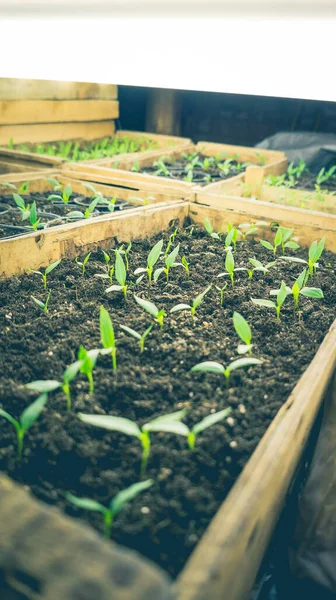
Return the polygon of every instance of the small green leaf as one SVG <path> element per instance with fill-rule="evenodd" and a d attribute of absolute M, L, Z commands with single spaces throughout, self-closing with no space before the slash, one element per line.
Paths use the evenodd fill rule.
<path fill-rule="evenodd" d="M 269 242 L 264 240 L 260 240 L 260 243 L 266 248 L 273 251 L 273 246 Z"/>
<path fill-rule="evenodd" d="M 165 259 L 165 261 L 166 267 L 171 268 L 176 260 L 177 257 L 179 252 L 180 246 L 181 245 L 177 245 L 172 251 Z"/>
<path fill-rule="evenodd" d="M 118 252 L 116 253 L 115 270 L 115 276 L 120 286 L 124 287 L 126 282 L 126 277 L 127 277 L 125 265 L 122 257 L 120 253 Z"/>
<path fill-rule="evenodd" d="M 205 361 L 203 362 L 198 364 L 191 368 L 191 372 L 204 372 L 219 373 L 223 374 L 225 369 L 224 368 L 220 363 L 213 361 Z"/>
<path fill-rule="evenodd" d="M 152 486 L 154 481 L 151 479 L 145 481 L 133 484 L 124 490 L 118 493 L 110 503 L 110 509 L 114 516 L 120 512 L 126 503 L 127 503 L 137 496 L 140 493 L 146 490 Z"/>
<path fill-rule="evenodd" d="M 225 267 L 226 271 L 230 274 L 232 274 L 234 271 L 234 265 L 235 267 L 234 258 L 231 249 L 226 253 Z"/>
<path fill-rule="evenodd" d="M 222 410 L 218 412 L 211 414 L 206 417 L 192 428 L 192 432 L 196 435 L 212 426 L 226 418 L 232 411 L 231 407 Z"/>
<path fill-rule="evenodd" d="M 207 293 L 211 290 L 212 286 L 212 284 L 210 284 L 207 288 L 196 297 L 193 302 L 193 308 L 195 308 L 196 309 L 202 301 Z"/>
<path fill-rule="evenodd" d="M 157 317 L 159 310 L 153 303 L 147 300 L 145 300 L 135 295 L 134 296 L 134 297 L 136 301 L 143 309 L 154 317 Z"/>
<path fill-rule="evenodd" d="M 63 377 L 64 382 L 69 383 L 75 378 L 79 371 L 81 366 L 81 361 L 79 360 L 73 363 L 66 368 L 64 372 Z"/>
<path fill-rule="evenodd" d="M 47 394 L 43 393 L 29 406 L 24 410 L 20 417 L 20 421 L 22 428 L 25 432 L 34 424 L 40 415 L 44 408 L 48 398 Z"/>
<path fill-rule="evenodd" d="M 85 266 L 89 260 L 91 255 L 91 252 L 89 252 L 85 257 L 83 261 L 83 265 Z"/>
<path fill-rule="evenodd" d="M 125 418 L 119 417 L 100 415 L 92 415 L 80 413 L 78 415 L 81 421 L 89 425 L 105 429 L 111 431 L 117 431 L 121 433 L 139 438 L 141 436 L 141 432 L 137 424 L 130 420 Z"/>
<path fill-rule="evenodd" d="M 101 304 L 100 309 L 100 327 L 101 341 L 104 348 L 115 348 L 115 337 L 113 325 L 109 314 L 105 308 Z"/>
<path fill-rule="evenodd" d="M 160 276 L 165 270 L 165 269 L 161 267 L 155 270 L 153 278 L 155 282 L 158 280 Z"/>
<path fill-rule="evenodd" d="M 13 193 L 13 197 L 15 202 L 17 206 L 23 209 L 25 208 L 25 202 L 23 198 L 19 195 L 15 193 Z"/>
<path fill-rule="evenodd" d="M 180 422 L 186 414 L 186 410 L 182 410 L 171 413 L 158 417 L 147 423 L 143 425 L 142 430 L 147 431 L 171 431 L 165 427 L 175 423 L 181 424 Z M 188 427 L 187 430 L 188 433 Z"/>
<path fill-rule="evenodd" d="M 14 426 L 17 431 L 21 428 L 21 426 L 19 422 L 12 417 L 9 413 L 2 409 L 0 409 L 0 416 L 4 418 Z"/>
<path fill-rule="evenodd" d="M 259 299 L 255 299 L 251 298 L 252 302 L 256 305 L 257 305 L 270 308 L 276 308 L 276 304 L 273 302 L 269 300 Z"/>
<path fill-rule="evenodd" d="M 52 271 L 61 263 L 61 259 L 59 259 L 48 266 L 45 270 L 45 274 L 49 274 Z"/>
<path fill-rule="evenodd" d="M 154 245 L 149 254 L 147 260 L 148 267 L 153 268 L 160 256 L 162 250 L 163 244 L 163 239 L 162 239 Z"/>
<path fill-rule="evenodd" d="M 249 262 L 256 268 L 263 268 L 263 266 L 261 262 L 255 259 L 249 258 Z"/>
<path fill-rule="evenodd" d="M 121 329 L 122 329 L 128 333 L 135 338 L 139 340 L 141 339 L 141 335 L 136 331 L 133 329 L 123 325 L 120 325 Z"/>
<path fill-rule="evenodd" d="M 293 241 L 289 241 L 284 244 L 285 248 L 296 249 L 300 248 L 300 245 Z"/>
<path fill-rule="evenodd" d="M 88 498 L 79 498 L 75 496 L 70 493 L 66 493 L 65 496 L 71 503 L 78 507 L 86 510 L 99 512 L 104 513 L 108 512 L 107 511 L 107 510 L 104 506 L 97 502 Z"/>
<path fill-rule="evenodd" d="M 234 312 L 233 317 L 233 323 L 236 331 L 241 340 L 247 345 L 250 345 L 252 337 L 251 329 L 249 325 L 245 319 L 240 313 L 236 312 Z"/>
<path fill-rule="evenodd" d="M 54 380 L 39 380 L 28 383 L 25 387 L 28 389 L 41 393 L 46 393 L 51 392 L 55 390 L 61 386 L 61 382 Z"/>
<path fill-rule="evenodd" d="M 279 292 L 278 291 L 277 298 L 277 304 L 278 306 L 282 306 L 288 294 L 287 293 L 287 287 L 284 281 L 282 281 Z"/>
<path fill-rule="evenodd" d="M 323 291 L 319 288 L 303 287 L 300 292 L 303 296 L 310 297 L 310 298 L 319 299 L 324 298 L 324 296 Z"/>
<path fill-rule="evenodd" d="M 228 365 L 227 369 L 229 372 L 242 368 L 254 365 L 258 365 L 262 363 L 262 361 L 258 359 L 254 358 L 249 358 L 245 357 L 247 358 L 241 358 L 236 360 L 232 362 Z"/>
<path fill-rule="evenodd" d="M 176 305 L 170 310 L 170 313 L 172 313 L 185 310 L 191 310 L 191 306 L 186 304 L 182 304 L 184 303 Z"/>

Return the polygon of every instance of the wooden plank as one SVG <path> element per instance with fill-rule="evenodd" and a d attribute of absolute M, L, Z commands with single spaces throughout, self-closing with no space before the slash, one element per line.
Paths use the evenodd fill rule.
<path fill-rule="evenodd" d="M 118 130 L 116 133 L 116 137 L 128 137 L 134 139 L 138 138 L 138 137 L 146 139 L 154 140 L 160 148 L 172 148 L 178 146 L 188 146 L 193 144 L 192 140 L 188 138 L 181 137 L 173 135 L 167 135 L 153 132 L 149 131 L 143 132 L 127 130 Z"/>
<path fill-rule="evenodd" d="M 0 125 L 0 144 L 4 145 L 8 145 L 12 137 L 15 143 L 22 143 L 26 142 L 33 143 L 84 138 L 90 140 L 113 135 L 115 130 L 115 126 L 113 121 L 99 121 L 95 122 L 71 123 L 50 124 L 6 125 Z"/>
<path fill-rule="evenodd" d="M 281 205 L 285 204 L 294 207 L 304 208 L 310 210 L 325 212 L 336 215 L 336 193 L 318 193 L 315 191 L 309 191 L 293 188 L 270 186 L 264 183 L 260 188 L 258 195 L 259 198 L 263 200 Z"/>
<path fill-rule="evenodd" d="M 13 101 L 0 101 L 0 125 L 17 124 L 57 123 L 74 122 L 84 122 L 108 120 L 119 118 L 119 105 L 118 101 L 103 100 L 17 100 Z"/>
<path fill-rule="evenodd" d="M 170 206 L 166 204 L 162 205 L 158 204 L 154 207 L 148 206 L 141 208 L 131 209 L 125 213 L 118 214 L 114 213 L 108 216 L 97 217 L 87 220 L 52 228 L 46 231 L 35 232 L 22 237 L 9 240 L 0 240 L 0 277 L 7 277 L 25 272 L 30 268 L 37 269 L 61 258 L 66 257 L 73 258 L 90 248 L 105 247 L 112 237 L 116 237 L 122 242 L 126 242 L 132 239 L 150 237 L 163 230 L 168 228 L 171 221 L 176 220 L 182 223 L 184 219 L 188 214 L 189 204 L 185 203 L 176 203 Z"/>
<path fill-rule="evenodd" d="M 177 595 L 180 600 L 220 600 L 226 598 L 232 600 L 246 600 L 252 588 L 260 563 L 268 544 L 282 508 L 285 497 L 309 434 L 336 366 L 336 320 L 311 363 L 274 419 L 235 484 L 231 492 L 217 513 L 177 581 Z"/>
<path fill-rule="evenodd" d="M 196 151 L 208 156 L 215 156 L 223 154 L 228 158 L 233 158 L 233 157 L 242 162 L 249 161 L 259 165 L 261 164 L 261 160 L 264 160 L 265 165 L 276 162 L 278 162 L 286 158 L 285 153 L 283 152 L 270 150 L 258 149 L 251 147 L 240 146 L 227 144 L 199 141 L 196 146 Z"/>
<path fill-rule="evenodd" d="M 114 100 L 118 98 L 118 89 L 116 85 L 92 83 L 82 83 L 62 81 L 8 78 L 0 78 L 0 100 L 37 100 L 48 99 L 61 100 L 66 99 L 70 100 L 91 99 L 99 99 Z"/>
<path fill-rule="evenodd" d="M 276 162 L 276 161 L 267 165 L 263 167 L 247 166 L 245 173 L 245 181 L 246 185 L 249 185 L 253 194 L 256 194 L 260 192 L 261 186 L 266 176 L 271 175 L 277 176 L 282 174 L 286 172 L 288 165 L 288 161 L 286 158 Z"/>
<path fill-rule="evenodd" d="M 50 168 L 53 166 L 61 165 L 66 159 L 59 157 L 51 156 L 30 152 L 2 147 L 0 147 L 0 159 L 7 159 L 14 162 L 21 161 L 26 163 L 29 168 L 38 168 L 38 165 L 45 165 Z"/>
<path fill-rule="evenodd" d="M 32 171 L 43 171 L 46 167 L 41 164 L 38 164 L 33 166 L 23 162 L 15 162 L 2 160 L 0 159 L 0 175 L 6 174 L 10 175 L 12 173 Z"/>
<path fill-rule="evenodd" d="M 147 150 L 142 152 L 132 153 L 127 153 L 116 155 L 115 157 L 96 160 L 94 164 L 103 166 L 107 168 L 116 168 L 122 170 L 126 170 L 130 171 L 135 163 L 141 168 L 153 166 L 154 162 L 160 159 L 167 161 L 171 161 L 182 156 L 182 154 L 186 153 L 188 154 L 193 152 L 195 147 L 192 142 L 187 141 L 187 142 L 182 143 L 173 148 L 163 147 L 153 150 Z M 93 163 L 93 161 L 83 161 L 83 164 L 88 163 L 88 164 Z"/>

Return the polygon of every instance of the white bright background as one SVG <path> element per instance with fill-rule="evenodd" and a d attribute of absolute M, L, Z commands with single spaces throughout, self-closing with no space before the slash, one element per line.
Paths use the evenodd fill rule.
<path fill-rule="evenodd" d="M 29 78 L 95 82 L 128 85 L 197 90 L 336 101 L 336 87 L 334 81 L 334 67 L 336 19 L 301 18 L 295 17 L 263 18 L 259 15 L 248 17 L 201 16 L 189 18 L 157 17 L 114 17 L 108 14 L 96 16 L 78 12 L 78 17 L 27 17 L 15 18 L 2 15 L 0 26 L 0 77 Z"/>

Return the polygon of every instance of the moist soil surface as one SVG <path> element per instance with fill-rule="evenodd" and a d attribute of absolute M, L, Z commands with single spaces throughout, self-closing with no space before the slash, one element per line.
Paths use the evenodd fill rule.
<path fill-rule="evenodd" d="M 141 172 L 153 175 L 156 175 L 170 179 L 186 180 L 202 186 L 219 181 L 227 179 L 244 172 L 248 163 L 240 163 L 234 160 L 230 161 L 229 169 L 224 170 L 217 166 L 225 163 L 214 159 L 214 162 L 207 169 L 202 166 L 204 164 L 204 160 L 209 160 L 211 157 L 199 155 L 199 161 L 201 165 L 196 165 L 192 170 L 192 179 L 187 178 L 187 174 L 191 170 L 187 168 L 191 161 L 188 158 L 178 159 L 171 163 L 164 163 L 168 171 L 169 172 L 158 172 L 158 166 L 146 167 L 139 170 Z"/>
<path fill-rule="evenodd" d="M 17 458 L 14 428 L 0 418 L 0 468 L 31 491 L 37 498 L 89 523 L 99 531 L 104 530 L 100 514 L 75 507 L 64 497 L 67 490 L 80 497 L 88 497 L 107 505 L 117 492 L 139 480 L 141 451 L 138 439 L 86 425 L 75 416 L 78 412 L 126 417 L 141 425 L 158 416 L 185 408 L 188 412 L 184 422 L 191 426 L 210 414 L 231 406 L 230 417 L 198 435 L 194 452 L 189 451 L 185 438 L 167 433 L 152 433 L 152 449 L 145 477 L 154 479 L 154 485 L 131 501 L 116 518 L 112 530 L 112 539 L 147 556 L 174 576 L 180 571 L 274 417 L 311 361 L 335 317 L 336 307 L 335 255 L 325 251 L 309 285 L 322 288 L 326 298 L 318 300 L 300 297 L 300 312 L 294 313 L 292 298 L 288 297 L 283 305 L 280 322 L 275 319 L 275 311 L 253 305 L 250 298 L 269 298 L 269 290 L 279 287 L 282 280 L 291 285 L 302 269 L 302 265 L 279 260 L 268 273 L 255 272 L 251 281 L 244 272 L 237 272 L 234 288 L 227 286 L 222 308 L 214 285 L 199 307 L 193 324 L 188 313 L 168 313 L 178 303 L 190 303 L 208 284 L 224 282 L 215 276 L 223 270 L 224 246 L 197 227 L 192 233 L 181 228 L 175 240 L 190 264 L 190 280 L 182 267 L 172 268 L 168 285 L 162 277 L 150 287 L 150 300 L 167 312 L 163 330 L 157 324 L 147 338 L 145 351 L 140 355 L 137 340 L 125 334 L 119 325 L 128 325 L 142 334 L 153 319 L 138 306 L 131 292 L 148 299 L 149 290 L 146 280 L 136 283 L 135 268 L 145 265 L 150 248 L 162 237 L 134 241 L 130 252 L 129 286 L 126 303 L 120 293 L 104 293 L 109 283 L 93 275 L 104 272 L 104 259 L 101 250 L 92 253 L 84 276 L 75 261 L 64 259 L 48 277 L 48 286 L 51 291 L 48 315 L 44 313 L 31 301 L 31 294 L 44 301 L 46 294 L 39 275 L 27 274 L 0 281 L 1 313 L 0 355 L 2 378 L 0 385 L 0 406 L 16 418 L 37 395 L 25 388 L 23 384 L 40 379 L 60 379 L 67 365 L 75 361 L 81 343 L 88 349 L 100 348 L 99 307 L 104 304 L 112 317 L 116 335 L 118 370 L 113 373 L 110 356 L 99 356 L 94 372 L 95 392 L 90 396 L 87 378 L 81 374 L 71 383 L 73 410 L 67 413 L 63 392 L 53 392 L 40 418 L 27 433 L 22 461 Z M 262 360 L 262 364 L 233 372 L 228 388 L 222 375 L 190 372 L 191 367 L 202 361 L 211 360 L 227 364 L 237 357 L 238 337 L 231 322 L 234 310 L 240 312 L 252 326 L 254 356 Z M 234 255 L 236 267 L 248 266 L 248 258 L 256 258 L 264 264 L 272 261 L 272 254 L 255 241 L 238 242 Z M 112 240 L 105 250 L 115 248 L 125 240 Z M 307 258 L 307 249 L 298 249 L 294 256 Z M 163 235 L 166 243 L 170 232 Z"/>
<path fill-rule="evenodd" d="M 294 189 L 300 189 L 312 191 L 315 191 L 316 179 L 316 174 L 304 172 L 297 181 L 297 184 Z M 320 189 L 325 192 L 327 191 L 332 192 L 336 192 L 336 176 L 332 176 L 326 181 L 320 185 Z"/>
<path fill-rule="evenodd" d="M 64 224 L 80 219 L 68 216 L 70 212 L 77 211 L 84 212 L 92 199 L 80 195 L 72 194 L 67 205 L 61 201 L 48 200 L 51 192 L 33 193 L 21 196 L 24 200 L 26 205 L 31 205 L 35 200 L 39 217 L 41 221 L 38 229 L 42 229 Z M 0 239 L 20 234 L 30 233 L 35 230 L 30 226 L 29 219 L 23 220 L 22 213 L 17 207 L 12 195 L 0 195 Z M 101 205 L 98 203 L 91 217 L 98 216 L 109 212 L 107 205 Z M 114 210 L 126 209 L 131 206 L 125 201 L 117 198 L 114 206 Z"/>

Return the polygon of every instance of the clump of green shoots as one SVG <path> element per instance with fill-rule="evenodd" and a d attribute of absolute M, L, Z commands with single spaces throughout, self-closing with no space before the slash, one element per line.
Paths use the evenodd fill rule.
<path fill-rule="evenodd" d="M 149 284 L 151 284 L 153 272 L 153 269 L 159 258 L 162 250 L 163 244 L 163 238 L 158 242 L 157 242 L 151 250 L 147 258 L 147 267 L 141 267 L 137 268 L 134 272 L 135 275 L 147 273 Z M 142 279 L 143 275 L 138 280 Z"/>
<path fill-rule="evenodd" d="M 308 252 L 308 261 L 299 258 L 293 257 L 284 257 L 286 256 L 280 257 L 284 260 L 305 264 L 308 266 L 308 277 L 312 275 L 316 272 L 318 266 L 318 262 L 317 262 L 320 258 L 323 252 L 325 243 L 325 236 L 319 241 L 314 241 L 311 245 Z"/>
<path fill-rule="evenodd" d="M 178 434 L 187 437 L 187 440 L 190 451 L 193 451 L 194 449 L 197 437 L 201 432 L 209 428 L 225 419 L 232 411 L 231 407 L 229 407 L 220 411 L 209 415 L 196 424 L 190 429 L 188 426 L 183 423 L 179 423 L 176 432 Z"/>
<path fill-rule="evenodd" d="M 287 292 L 286 285 L 284 281 L 282 281 L 280 289 L 277 292 L 276 299 L 276 303 L 270 300 L 264 299 L 256 299 L 252 298 L 252 302 L 256 305 L 276 309 L 277 320 L 281 321 L 280 320 L 280 312 L 283 304 L 287 296 Z"/>
<path fill-rule="evenodd" d="M 101 504 L 93 500 L 86 498 L 78 498 L 70 493 L 66 493 L 66 497 L 71 503 L 80 508 L 91 511 L 99 512 L 103 515 L 104 523 L 104 534 L 105 538 L 110 538 L 113 521 L 119 512 L 123 509 L 125 505 L 140 493 L 146 490 L 153 485 L 154 481 L 150 479 L 146 481 L 137 483 L 130 486 L 116 495 L 111 501 L 108 508 Z"/>
<path fill-rule="evenodd" d="M 23 443 L 25 435 L 30 428 L 37 420 L 44 408 L 48 398 L 47 394 L 42 394 L 22 412 L 22 413 L 18 421 L 4 410 L 0 408 L 0 417 L 5 418 L 8 422 L 12 424 L 16 431 L 17 437 L 17 448 L 18 456 L 21 458 L 23 450 Z"/>
<path fill-rule="evenodd" d="M 222 287 L 220 287 L 216 285 L 215 287 L 216 289 L 219 293 L 220 306 L 223 307 L 224 301 L 224 292 L 226 289 L 228 285 L 228 284 L 226 281 Z"/>
<path fill-rule="evenodd" d="M 121 329 L 122 329 L 131 336 L 138 340 L 139 342 L 140 349 L 140 353 L 144 352 L 145 346 L 145 341 L 147 337 L 151 331 L 153 327 L 153 324 L 147 328 L 143 334 L 138 333 L 138 332 L 133 329 L 128 327 L 129 326 L 120 325 Z"/>
<path fill-rule="evenodd" d="M 254 271 L 260 271 L 264 273 L 267 273 L 272 267 L 276 265 L 276 261 L 271 262 L 264 265 L 259 261 L 255 259 L 250 258 L 249 261 L 252 265 L 255 268 L 251 269 L 247 269 L 248 275 L 251 280 L 252 280 Z"/>
<path fill-rule="evenodd" d="M 286 291 L 287 295 L 293 294 L 294 306 L 297 309 L 299 306 L 299 296 L 302 295 L 314 299 L 322 299 L 324 296 L 323 292 L 320 288 L 310 287 L 305 287 L 304 284 L 306 280 L 307 276 L 307 269 L 304 269 L 297 279 L 295 281 L 292 287 L 286 286 Z M 280 290 L 271 290 L 269 295 L 274 296 L 278 294 Z"/>
<path fill-rule="evenodd" d="M 210 284 L 207 288 L 194 299 L 191 305 L 181 303 L 174 306 L 170 311 L 170 313 L 172 313 L 186 310 L 190 312 L 192 320 L 194 320 L 195 314 L 197 309 L 203 300 L 206 295 L 211 289 L 212 288 L 212 284 Z"/>
<path fill-rule="evenodd" d="M 93 349 L 88 351 L 81 345 L 78 352 L 78 360 L 80 364 L 79 370 L 81 373 L 86 375 L 89 382 L 89 389 L 90 393 L 93 393 L 94 389 L 93 370 L 96 364 L 97 359 L 100 352 L 100 349 Z"/>
<path fill-rule="evenodd" d="M 243 267 L 235 267 L 235 263 L 233 255 L 231 248 L 229 248 L 226 254 L 225 262 L 225 266 L 226 272 L 221 273 L 217 275 L 218 278 L 222 277 L 229 276 L 231 281 L 232 287 L 234 287 L 234 273 L 240 271 L 246 271 L 247 269 Z"/>
<path fill-rule="evenodd" d="M 84 276 L 86 268 L 86 266 L 90 258 L 91 254 L 91 252 L 90 252 L 84 257 L 83 262 L 80 262 L 78 257 L 75 258 L 75 261 L 77 265 L 81 267 L 82 271 L 82 275 Z"/>
<path fill-rule="evenodd" d="M 251 329 L 249 325 L 243 316 L 239 312 L 234 312 L 233 317 L 233 324 L 236 332 L 243 343 L 238 345 L 238 351 L 237 349 L 238 354 L 243 354 L 247 353 L 251 354 L 252 350 L 252 334 Z"/>
<path fill-rule="evenodd" d="M 84 211 L 80 211 L 78 210 L 72 211 L 67 214 L 67 217 L 81 219 L 81 218 L 86 219 L 90 218 L 96 207 L 100 199 L 96 198 L 95 199 L 91 201 Z"/>
<path fill-rule="evenodd" d="M 274 257 L 277 253 L 277 249 L 281 246 L 283 253 L 285 252 L 285 248 L 297 249 L 301 246 L 292 240 L 291 239 L 294 230 L 289 230 L 278 226 L 274 239 L 273 244 L 265 240 L 260 240 L 260 243 L 266 248 L 274 252 Z"/>
<path fill-rule="evenodd" d="M 245 240 L 249 235 L 253 236 L 259 229 L 259 227 L 267 227 L 267 222 L 263 221 L 256 221 L 258 222 L 248 223 L 241 223 L 238 227 L 239 230 L 243 240 Z"/>
<path fill-rule="evenodd" d="M 262 363 L 261 359 L 253 358 L 241 358 L 231 362 L 227 367 L 215 361 L 207 361 L 199 363 L 193 367 L 192 366 L 191 372 L 208 372 L 213 373 L 220 374 L 224 375 L 228 386 L 232 370 L 233 371 L 242 368 L 248 367 L 254 365 L 258 365 Z"/>
<path fill-rule="evenodd" d="M 134 296 L 135 301 L 139 304 L 139 306 L 149 314 L 154 317 L 155 321 L 159 323 L 161 329 L 163 328 L 164 318 L 165 316 L 166 318 L 166 312 L 162 309 L 158 309 L 155 304 L 147 300 L 145 300 L 135 295 Z"/>
<path fill-rule="evenodd" d="M 127 302 L 127 292 L 128 286 L 126 282 L 127 276 L 126 268 L 121 254 L 118 252 L 116 253 L 115 268 L 115 276 L 117 280 L 119 285 L 113 285 L 106 289 L 104 292 L 109 293 L 114 291 L 123 292 L 125 300 Z"/>
<path fill-rule="evenodd" d="M 120 417 L 99 415 L 92 415 L 79 413 L 79 417 L 84 423 L 111 431 L 116 431 L 132 437 L 137 438 L 140 442 L 142 447 L 141 476 L 145 474 L 150 454 L 151 444 L 150 432 L 161 432 L 178 433 L 181 424 L 180 422 L 185 414 L 185 410 L 181 410 L 176 412 L 164 415 L 146 423 L 141 428 L 134 422 L 128 419 Z"/>
<path fill-rule="evenodd" d="M 47 394 L 61 388 L 65 395 L 67 400 L 67 410 L 70 411 L 72 406 L 72 403 L 70 389 L 70 384 L 79 372 L 81 365 L 81 361 L 76 361 L 68 367 L 65 370 L 61 381 L 53 380 L 38 380 L 27 384 L 26 387 L 31 390 L 41 393 Z"/>
<path fill-rule="evenodd" d="M 62 187 L 57 180 L 46 180 L 48 181 L 54 185 L 54 191 L 58 191 L 60 193 L 56 194 L 52 194 L 46 199 L 51 200 L 55 200 L 60 201 L 67 205 L 72 194 L 72 186 L 69 184 L 65 185 L 65 186 L 62 191 Z"/>
<path fill-rule="evenodd" d="M 154 175 L 159 176 L 162 174 L 163 176 L 168 177 L 169 177 L 170 173 L 169 170 L 165 164 L 163 159 L 159 159 L 158 161 L 154 162 L 154 166 L 158 168 L 157 169 L 154 173 Z"/>
<path fill-rule="evenodd" d="M 169 275 L 171 268 L 172 268 L 179 265 L 175 262 L 177 258 L 179 251 L 180 246 L 178 244 L 174 249 L 174 250 L 164 257 L 165 267 L 161 267 L 155 270 L 153 280 L 157 281 L 161 274 L 165 272 L 167 284 L 169 280 Z"/>
<path fill-rule="evenodd" d="M 46 313 L 48 312 L 49 308 L 49 302 L 51 294 L 50 290 L 44 303 L 43 301 L 42 301 L 38 299 L 32 295 L 31 297 L 38 307 Z"/>
<path fill-rule="evenodd" d="M 59 259 L 51 264 L 47 267 L 45 268 L 44 272 L 42 272 L 37 270 L 29 269 L 29 272 L 40 275 L 42 279 L 44 288 L 46 289 L 47 287 L 47 275 L 53 271 L 60 263 L 62 259 Z"/>
<path fill-rule="evenodd" d="M 216 239 L 220 239 L 220 238 L 219 234 L 215 232 L 210 221 L 208 217 L 205 220 L 204 225 L 207 232 L 212 238 Z"/>
<path fill-rule="evenodd" d="M 105 308 L 101 304 L 100 309 L 100 328 L 101 340 L 104 350 L 100 352 L 103 354 L 111 354 L 112 360 L 112 367 L 115 372 L 117 369 L 117 350 L 115 340 L 115 335 L 113 325 L 109 314 Z"/>

